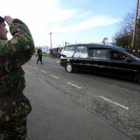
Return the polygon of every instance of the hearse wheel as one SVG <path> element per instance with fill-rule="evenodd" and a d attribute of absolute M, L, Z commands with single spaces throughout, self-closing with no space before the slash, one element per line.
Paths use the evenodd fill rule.
<path fill-rule="evenodd" d="M 65 69 L 68 73 L 70 73 L 74 72 L 74 69 L 72 65 L 73 64 L 67 63 Z"/>

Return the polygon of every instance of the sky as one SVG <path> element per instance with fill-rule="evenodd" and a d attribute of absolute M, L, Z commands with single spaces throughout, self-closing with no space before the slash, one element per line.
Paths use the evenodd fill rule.
<path fill-rule="evenodd" d="M 52 44 L 52 48 L 59 47 L 63 47 L 66 41 L 70 44 L 81 43 L 100 43 L 106 36 L 109 40 L 109 42 L 112 42 L 113 37 L 120 27 L 120 23 L 127 14 L 135 11 L 136 4 L 137 0 L 26 0 L 22 1 L 16 0 L 5 0 L 1 2 L 0 12 L 0 16 L 10 15 L 11 17 L 19 19 L 26 23 L 29 28 L 31 32 L 36 46 L 50 46 L 50 34 L 51 32 Z M 10 33 L 7 37 L 11 38 Z"/>

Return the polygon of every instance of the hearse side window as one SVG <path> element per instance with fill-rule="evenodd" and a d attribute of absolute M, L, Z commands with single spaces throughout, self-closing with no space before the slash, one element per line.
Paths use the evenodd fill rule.
<path fill-rule="evenodd" d="M 66 46 L 62 52 L 63 55 L 66 55 L 66 57 L 72 57 L 75 52 L 75 47 L 73 46 Z"/>
<path fill-rule="evenodd" d="M 127 56 L 124 54 L 117 51 L 110 51 L 111 60 L 125 61 L 125 60 Z"/>
<path fill-rule="evenodd" d="M 90 52 L 90 58 L 95 59 L 108 59 L 108 51 L 104 49 L 91 49 Z"/>
<path fill-rule="evenodd" d="M 85 46 L 78 46 L 74 55 L 74 58 L 88 58 L 88 54 L 87 47 Z"/>

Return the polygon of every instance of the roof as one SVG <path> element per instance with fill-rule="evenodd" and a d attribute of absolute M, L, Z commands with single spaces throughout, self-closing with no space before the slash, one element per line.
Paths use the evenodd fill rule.
<path fill-rule="evenodd" d="M 124 51 L 124 48 L 114 45 L 106 44 L 92 43 L 88 43 L 90 44 L 75 44 L 65 45 L 68 46 L 87 46 L 89 48 L 109 48 L 112 49 L 110 48 L 114 49 L 118 49 L 116 50 L 121 49 L 122 50 L 123 49 Z"/>

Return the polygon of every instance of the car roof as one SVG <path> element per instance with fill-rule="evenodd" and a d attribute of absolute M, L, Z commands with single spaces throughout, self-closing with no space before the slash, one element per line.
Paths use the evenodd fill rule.
<path fill-rule="evenodd" d="M 89 44 L 74 44 L 66 45 L 65 47 L 73 46 L 77 47 L 78 46 L 87 46 L 89 48 L 104 48 L 115 49 L 119 50 L 117 49 L 122 50 L 126 50 L 123 48 L 115 45 L 103 44 L 95 43 L 91 43 Z"/>

